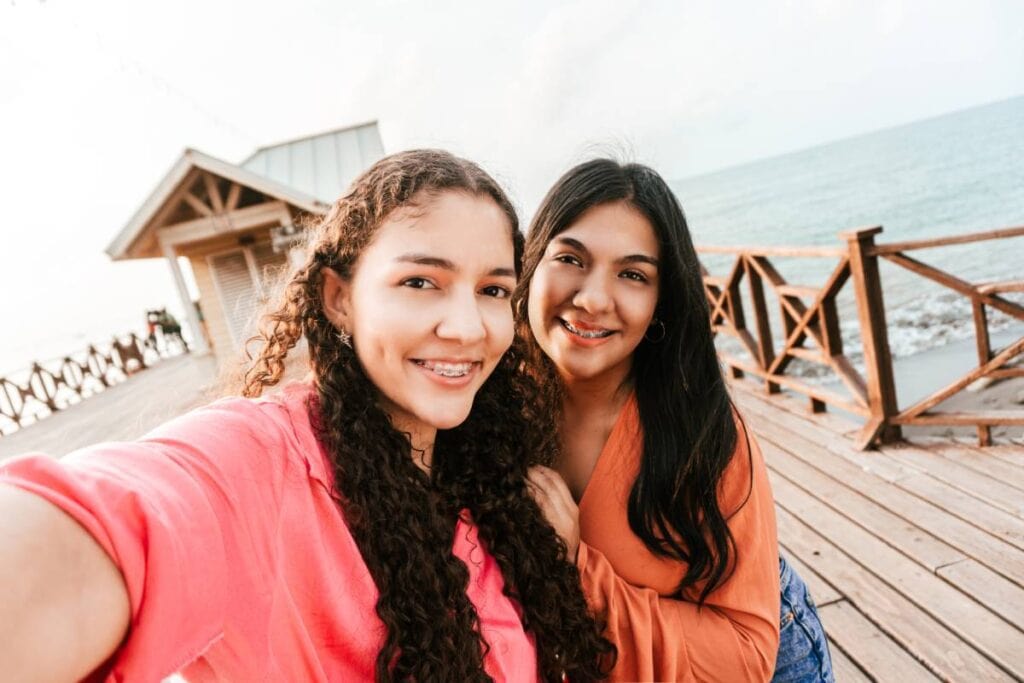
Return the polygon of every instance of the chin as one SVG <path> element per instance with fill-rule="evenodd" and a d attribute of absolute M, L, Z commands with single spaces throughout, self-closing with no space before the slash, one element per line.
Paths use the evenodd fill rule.
<path fill-rule="evenodd" d="M 445 410 L 437 410 L 436 407 L 432 410 L 423 412 L 420 417 L 426 423 L 439 430 L 448 430 L 453 429 L 461 425 L 468 419 L 472 407 L 472 403 L 467 406 Z"/>

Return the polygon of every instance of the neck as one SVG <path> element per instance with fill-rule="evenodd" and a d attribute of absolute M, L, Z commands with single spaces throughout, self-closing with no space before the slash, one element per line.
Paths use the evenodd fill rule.
<path fill-rule="evenodd" d="M 576 379 L 563 376 L 563 412 L 577 415 L 585 413 L 604 412 L 613 412 L 618 413 L 632 389 L 632 382 L 627 367 L 624 372 L 608 373 L 585 379 Z"/>

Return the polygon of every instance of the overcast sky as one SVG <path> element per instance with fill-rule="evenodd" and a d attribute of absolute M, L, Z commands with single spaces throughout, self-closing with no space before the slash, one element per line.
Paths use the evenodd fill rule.
<path fill-rule="evenodd" d="M 674 179 L 1024 93 L 1024 3 L 1019 0 L 723 0 L 531 2 L 265 2 L 0 0 L 0 374 L 27 353 L 49 354 L 74 350 L 67 345 L 140 324 L 145 308 L 178 304 L 166 264 L 156 260 L 111 264 L 102 251 L 187 146 L 237 163 L 259 146 L 368 120 L 378 120 L 386 151 L 440 145 L 479 162 L 500 177 L 527 219 L 547 186 L 567 167 L 597 149 L 624 152 Z"/>

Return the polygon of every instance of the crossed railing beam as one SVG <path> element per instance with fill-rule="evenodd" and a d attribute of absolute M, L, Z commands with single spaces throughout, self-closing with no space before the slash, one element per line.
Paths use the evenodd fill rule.
<path fill-rule="evenodd" d="M 831 406 L 864 417 L 867 422 L 856 439 L 860 448 L 899 438 L 901 425 L 975 425 L 981 445 L 990 444 L 992 425 L 1024 425 L 1024 411 L 938 412 L 933 408 L 981 378 L 1001 379 L 1024 376 L 1024 368 L 1007 365 L 1024 352 L 1024 337 L 996 353 L 991 350 L 986 306 L 1024 322 L 1024 307 L 1000 295 L 1010 292 L 1024 292 L 1024 279 L 993 283 L 971 283 L 905 254 L 913 250 L 1024 236 L 1024 226 L 951 237 L 877 245 L 874 241 L 882 227 L 870 227 L 841 233 L 845 247 L 794 247 L 698 246 L 699 253 L 733 256 L 727 277 L 717 277 L 704 270 L 704 286 L 714 331 L 737 339 L 749 360 L 723 350 L 719 354 L 735 378 L 748 374 L 761 378 L 768 394 L 787 388 L 809 397 L 811 411 L 820 412 Z M 971 299 L 978 351 L 978 367 L 902 411 L 898 408 L 878 262 L 880 257 Z M 835 258 L 837 263 L 821 287 L 810 287 L 787 282 L 770 260 L 775 257 Z M 853 284 L 864 360 L 864 373 L 859 371 L 844 350 L 837 297 L 846 285 Z M 792 362 L 797 359 L 825 366 L 841 382 L 849 396 L 801 381 L 787 374 Z M 765 291 L 772 291 L 777 298 L 782 329 L 781 345 L 776 349 Z M 742 282 L 746 279 L 754 329 L 748 328 Z"/>
<path fill-rule="evenodd" d="M 84 352 L 84 357 L 75 358 L 73 354 L 63 357 L 56 367 L 48 367 L 38 362 L 32 363 L 25 380 L 17 381 L 9 377 L 0 377 L 0 437 L 22 428 L 29 419 L 34 422 L 68 407 L 125 380 L 131 374 L 149 367 L 155 361 L 145 359 L 147 347 L 135 333 L 130 333 L 126 342 L 115 335 L 105 351 L 92 344 Z M 156 361 L 162 357 L 159 351 L 154 349 Z"/>

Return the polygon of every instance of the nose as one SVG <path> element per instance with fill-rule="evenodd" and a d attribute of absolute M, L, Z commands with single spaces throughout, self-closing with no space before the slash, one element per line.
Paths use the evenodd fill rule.
<path fill-rule="evenodd" d="M 580 287 L 574 295 L 572 301 L 573 305 L 589 313 L 602 313 L 608 311 L 612 306 L 612 297 L 605 278 L 598 273 L 593 273 L 582 281 Z"/>
<path fill-rule="evenodd" d="M 454 341 L 464 345 L 475 343 L 483 340 L 486 336 L 487 332 L 475 292 L 453 293 L 453 294 L 436 329 L 437 337 Z"/>

